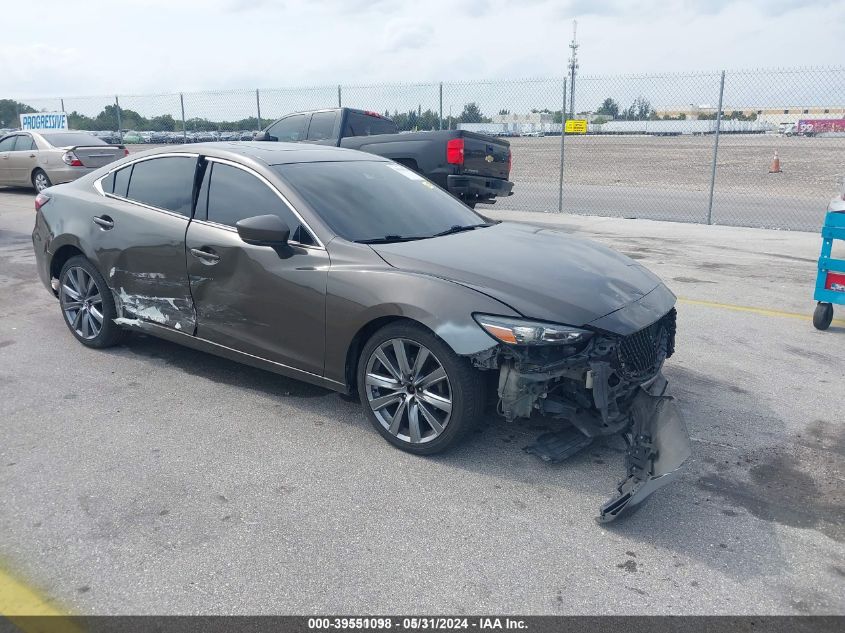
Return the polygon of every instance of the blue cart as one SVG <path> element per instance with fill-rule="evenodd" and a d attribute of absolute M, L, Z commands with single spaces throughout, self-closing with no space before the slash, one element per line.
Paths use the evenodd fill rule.
<path fill-rule="evenodd" d="M 831 205 L 831 209 L 827 212 L 824 225 L 821 232 L 823 240 L 821 251 L 818 263 L 818 270 L 814 298 L 818 302 L 813 317 L 813 325 L 820 330 L 826 330 L 832 322 L 834 313 L 833 304 L 845 305 L 845 260 L 832 259 L 832 249 L 834 240 L 845 240 L 845 210 L 838 210 L 842 203 Z"/>

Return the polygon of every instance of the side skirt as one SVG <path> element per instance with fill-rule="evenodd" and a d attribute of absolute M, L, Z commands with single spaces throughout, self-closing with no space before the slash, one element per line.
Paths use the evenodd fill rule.
<path fill-rule="evenodd" d="M 208 353 L 247 365 L 342 393 L 348 393 L 349 389 L 345 384 L 273 361 L 246 353 L 158 324 L 137 319 L 118 318 L 113 321 L 124 328 L 138 331 L 203 352 Z"/>

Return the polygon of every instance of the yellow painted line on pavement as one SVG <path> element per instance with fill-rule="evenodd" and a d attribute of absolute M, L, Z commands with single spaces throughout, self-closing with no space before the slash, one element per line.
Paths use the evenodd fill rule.
<path fill-rule="evenodd" d="M 66 617 L 70 614 L 59 608 L 36 590 L 0 569 L 0 617 L 6 618 L 25 633 L 41 633 L 47 631 L 53 632 L 58 631 L 69 633 L 82 633 L 82 629 Z"/>
<path fill-rule="evenodd" d="M 791 318 L 803 320 L 812 320 L 812 315 L 769 309 L 755 307 L 701 300 L 679 297 L 678 301 L 683 304 L 696 305 L 721 309 L 757 314 L 767 316 L 785 318 Z M 839 319 L 834 319 L 831 324 L 845 326 L 845 320 Z"/>

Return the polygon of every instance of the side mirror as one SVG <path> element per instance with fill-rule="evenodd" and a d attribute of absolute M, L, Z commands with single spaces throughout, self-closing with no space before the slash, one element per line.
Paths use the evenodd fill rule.
<path fill-rule="evenodd" d="M 236 228 L 241 239 L 246 243 L 259 246 L 280 247 L 287 245 L 290 234 L 290 229 L 286 223 L 276 215 L 262 215 L 242 219 L 236 223 Z"/>
<path fill-rule="evenodd" d="M 264 131 L 258 131 L 253 139 L 253 140 L 258 141 L 276 141 L 279 140 L 275 137 L 271 136 L 268 132 Z"/>

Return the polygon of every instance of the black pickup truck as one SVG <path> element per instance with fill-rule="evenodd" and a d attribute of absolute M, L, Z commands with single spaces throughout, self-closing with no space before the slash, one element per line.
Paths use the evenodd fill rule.
<path fill-rule="evenodd" d="M 511 164 L 510 146 L 507 141 L 471 132 L 459 130 L 401 133 L 393 121 L 374 112 L 345 108 L 338 108 L 290 114 L 276 121 L 255 136 L 255 140 L 316 143 L 360 150 L 391 159 L 423 175 L 472 207 L 477 203 L 494 203 L 496 197 L 511 196 L 513 183 L 508 180 Z"/>

